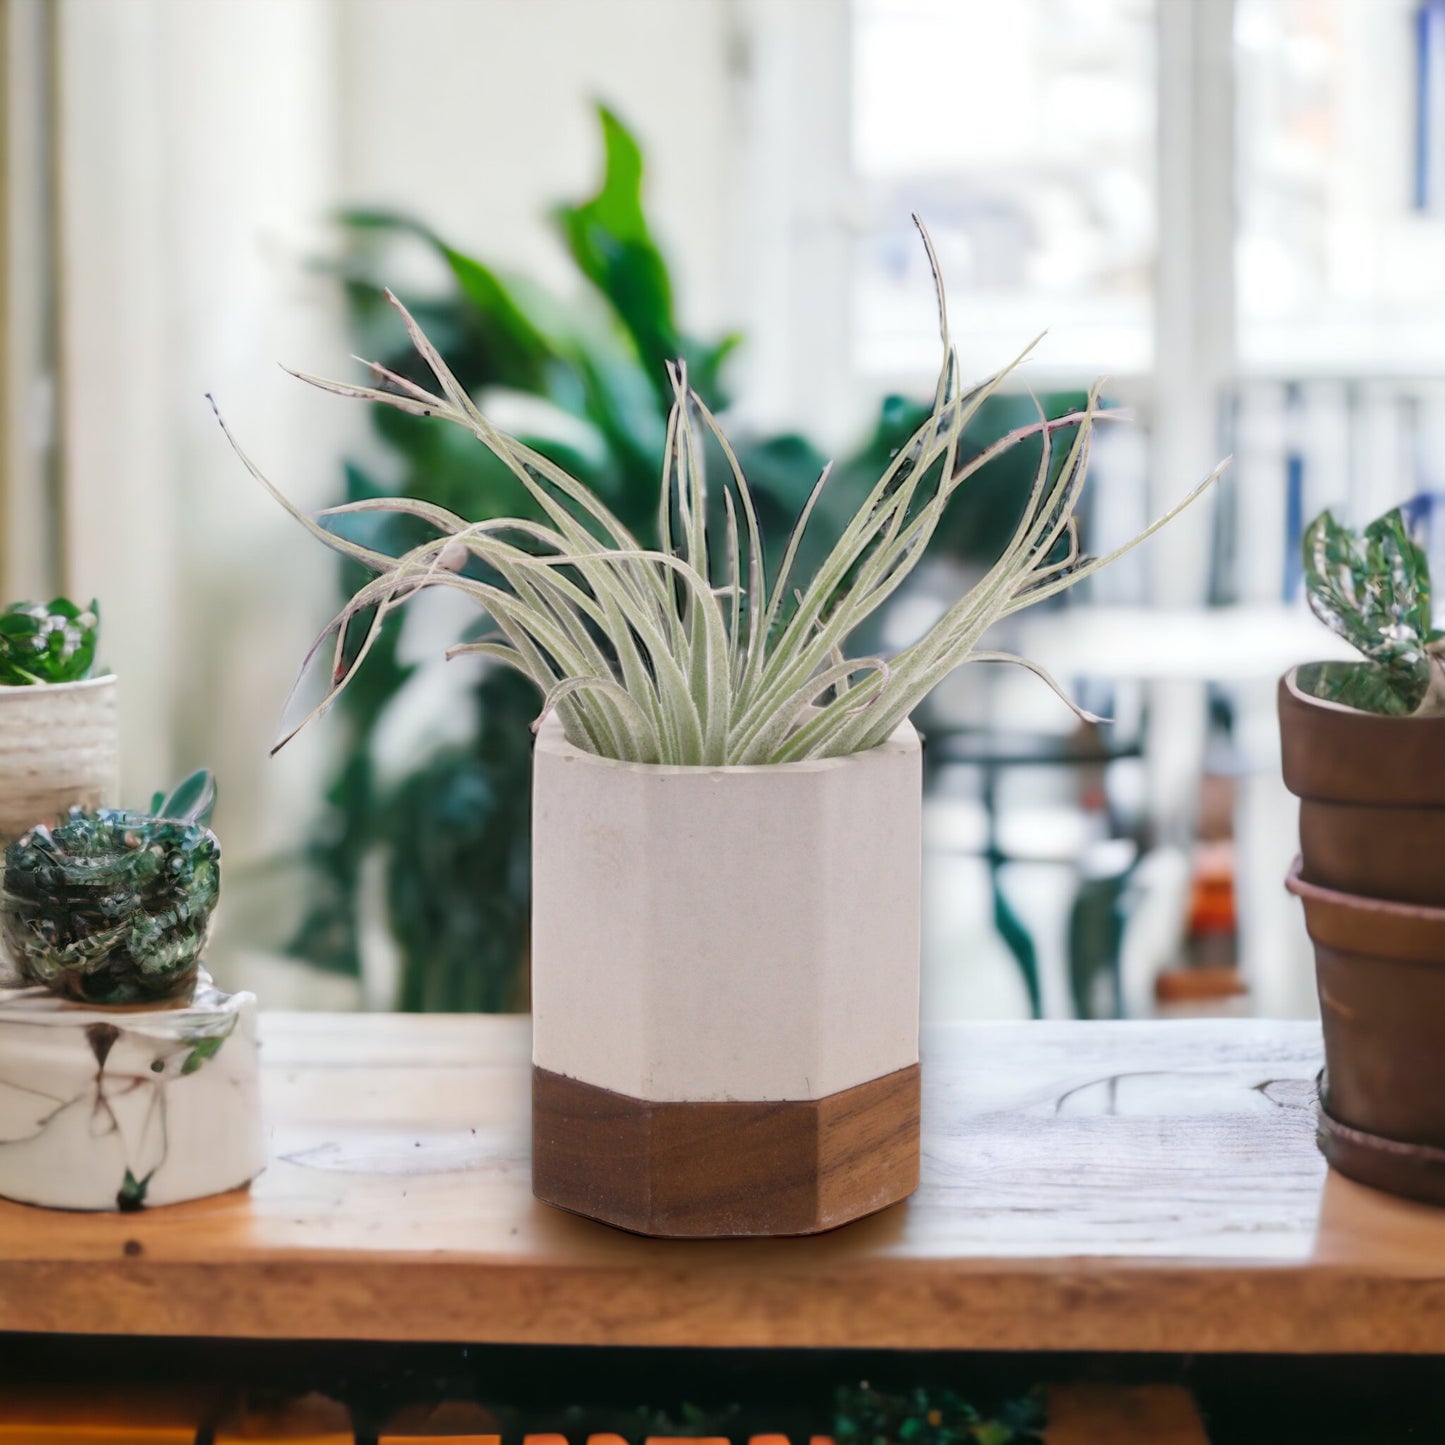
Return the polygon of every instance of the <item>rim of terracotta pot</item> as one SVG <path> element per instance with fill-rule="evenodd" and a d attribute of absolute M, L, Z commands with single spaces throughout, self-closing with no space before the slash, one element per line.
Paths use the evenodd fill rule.
<path fill-rule="evenodd" d="M 1297 856 L 1285 881 L 1288 890 L 1303 900 L 1308 932 L 1313 942 L 1333 950 L 1391 961 L 1419 963 L 1445 967 L 1445 909 L 1355 895 L 1304 881 L 1301 875 L 1302 860 Z"/>
<path fill-rule="evenodd" d="M 1284 782 L 1293 795 L 1310 800 L 1390 807 L 1445 807 L 1445 769 L 1439 765 L 1445 754 L 1445 715 L 1426 717 L 1391 717 L 1359 710 L 1311 696 L 1298 687 L 1296 667 L 1281 676 L 1278 692 Z"/>
<path fill-rule="evenodd" d="M 82 692 L 114 684 L 117 680 L 117 674 L 110 672 L 99 676 L 60 683 L 40 683 L 12 685 L 0 684 L 0 702 L 65 692 Z"/>
<path fill-rule="evenodd" d="M 786 763 L 760 764 L 701 764 L 693 765 L 645 763 L 609 758 L 580 749 L 566 739 L 560 720 L 553 713 L 543 723 L 536 736 L 535 745 L 555 755 L 597 767 L 631 772 L 650 777 L 684 777 L 699 778 L 717 775 L 755 776 L 760 775 L 802 775 L 826 772 L 855 765 L 879 755 L 917 752 L 920 746 L 919 734 L 907 718 L 881 743 L 869 749 L 833 757 L 809 759 Z"/>

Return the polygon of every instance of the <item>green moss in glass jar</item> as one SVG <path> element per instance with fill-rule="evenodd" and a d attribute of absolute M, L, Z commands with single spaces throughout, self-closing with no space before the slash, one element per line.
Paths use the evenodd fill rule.
<path fill-rule="evenodd" d="M 3 886 L 0 890 L 0 929 L 20 977 L 68 998 L 98 1004 L 130 1004 L 190 997 L 220 886 L 220 845 L 207 826 L 215 801 L 214 779 L 205 770 L 189 777 L 167 798 L 157 794 L 149 813 L 121 809 L 74 810 L 56 827 L 36 826 L 6 849 Z"/>

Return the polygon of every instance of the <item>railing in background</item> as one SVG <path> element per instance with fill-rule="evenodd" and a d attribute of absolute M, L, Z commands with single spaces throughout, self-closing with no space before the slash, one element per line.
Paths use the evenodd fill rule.
<path fill-rule="evenodd" d="M 1301 599 L 1301 543 L 1304 527 L 1326 507 L 1357 526 L 1410 498 L 1424 495 L 1421 511 L 1432 552 L 1445 551 L 1445 531 L 1435 497 L 1445 502 L 1445 379 L 1312 379 L 1307 380 L 1261 379 L 1241 382 L 1221 402 L 1222 444 L 1236 459 L 1223 481 L 1221 517 L 1216 536 L 1212 600 L 1219 603 L 1294 604 Z"/>

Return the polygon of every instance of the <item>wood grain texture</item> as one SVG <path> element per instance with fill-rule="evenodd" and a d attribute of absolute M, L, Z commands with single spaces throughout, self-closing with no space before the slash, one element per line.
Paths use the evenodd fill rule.
<path fill-rule="evenodd" d="M 640 1239 L 550 1208 L 532 1198 L 527 1155 L 531 1052 L 526 1019 L 272 1014 L 261 1020 L 273 1163 L 248 1191 L 132 1216 L 61 1215 L 14 1205 L 0 1207 L 0 1330 L 537 1343 L 841 1346 L 1032 1350 L 1445 1352 L 1445 1212 L 1377 1193 L 1327 1172 L 1312 1140 L 1320 1035 L 1314 1023 L 1241 1022 L 953 1025 L 924 1030 L 922 1184 L 910 1201 L 830 1234 L 802 1239 L 690 1243 Z"/>
<path fill-rule="evenodd" d="M 900 1201 L 916 1190 L 919 1178 L 919 1067 L 915 1065 L 817 1100 L 757 1102 L 655 1102 L 637 1099 L 533 1067 L 532 1172 L 534 1194 L 549 1204 L 647 1236 L 682 1239 L 809 1235 L 833 1229 Z"/>

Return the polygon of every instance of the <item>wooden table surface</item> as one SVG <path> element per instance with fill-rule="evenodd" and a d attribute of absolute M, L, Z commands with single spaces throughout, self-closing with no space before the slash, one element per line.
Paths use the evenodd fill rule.
<path fill-rule="evenodd" d="M 1317 1025 L 1269 1022 L 949 1025 L 924 1031 L 923 1186 L 911 1201 L 829 1235 L 797 1240 L 678 1243 L 638 1239 L 537 1204 L 530 1195 L 527 1158 L 529 1030 L 523 1017 L 268 1015 L 262 1024 L 273 1163 L 249 1191 L 135 1215 L 69 1215 L 0 1203 L 0 1330 L 298 1338 L 710 1346 L 818 1346 L 1121 1351 L 1445 1352 L 1445 1213 L 1377 1194 L 1327 1173 L 1313 1143 L 1314 1078 L 1321 1059 Z"/>

